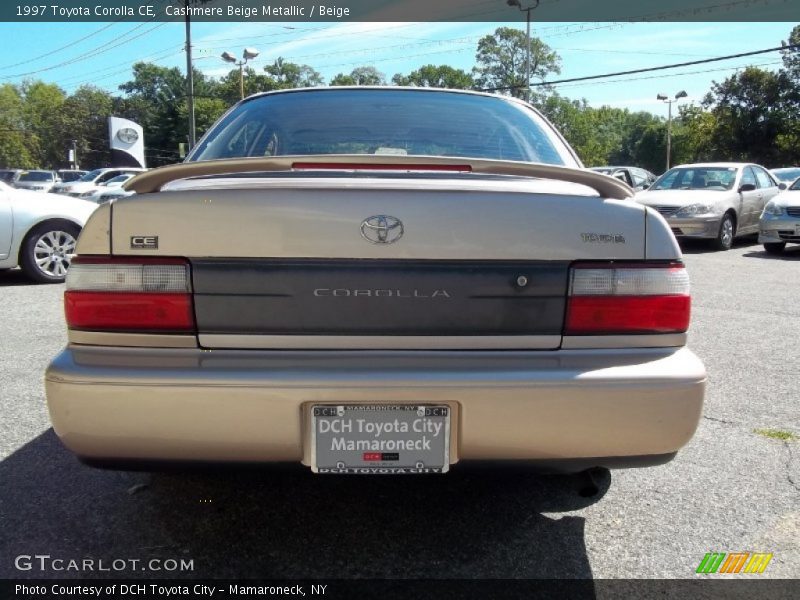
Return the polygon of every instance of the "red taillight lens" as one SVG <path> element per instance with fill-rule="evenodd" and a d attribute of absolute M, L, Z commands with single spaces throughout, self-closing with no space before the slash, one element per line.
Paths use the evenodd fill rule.
<path fill-rule="evenodd" d="M 72 261 L 67 278 L 67 290 L 65 294 L 65 311 L 68 328 L 98 331 L 149 331 L 183 333 L 195 331 L 188 262 L 182 259 L 84 258 L 78 257 Z"/>
<path fill-rule="evenodd" d="M 571 272 L 570 296 L 568 300 L 565 324 L 565 335 L 600 335 L 674 333 L 685 332 L 689 327 L 691 301 L 689 293 L 689 282 L 685 267 L 675 263 L 660 265 L 645 264 L 639 265 L 598 265 L 594 264 L 576 265 Z"/>

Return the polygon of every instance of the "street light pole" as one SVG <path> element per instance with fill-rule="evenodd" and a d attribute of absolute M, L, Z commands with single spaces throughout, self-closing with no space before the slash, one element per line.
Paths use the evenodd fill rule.
<path fill-rule="evenodd" d="M 525 79 L 526 83 L 525 88 L 525 98 L 526 102 L 530 103 L 531 90 L 530 86 L 531 72 L 531 37 L 530 33 L 531 15 L 531 11 L 538 7 L 540 0 L 536 0 L 531 6 L 524 8 L 522 6 L 520 0 L 507 0 L 507 5 L 512 7 L 516 6 L 522 12 L 526 12 L 526 56 Z"/>
<path fill-rule="evenodd" d="M 245 48 L 243 51 L 243 58 L 239 62 L 234 55 L 227 51 L 222 53 L 221 58 L 225 61 L 234 64 L 239 67 L 240 75 L 240 94 L 242 101 L 245 97 L 244 90 L 244 85 L 243 68 L 247 61 L 256 58 L 260 52 L 252 48 Z"/>
<path fill-rule="evenodd" d="M 687 92 L 683 90 L 674 95 L 674 99 L 669 98 L 666 94 L 661 93 L 657 94 L 657 99 L 662 101 L 668 104 L 667 142 L 666 157 L 666 170 L 670 170 L 671 158 L 671 126 L 672 116 L 671 107 L 673 102 L 677 102 L 681 98 L 687 97 Z"/>

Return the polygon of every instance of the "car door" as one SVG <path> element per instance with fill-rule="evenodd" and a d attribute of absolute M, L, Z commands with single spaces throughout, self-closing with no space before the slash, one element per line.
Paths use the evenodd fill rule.
<path fill-rule="evenodd" d="M 8 187 L 0 182 L 0 260 L 5 260 L 8 256 L 10 251 L 13 226 L 13 213 L 11 207 L 11 201 Z"/>
<path fill-rule="evenodd" d="M 758 166 L 752 166 L 754 171 L 759 185 L 759 189 L 763 195 L 763 203 L 758 210 L 758 215 L 756 215 L 756 220 L 758 220 L 765 204 L 770 201 L 773 197 L 779 193 L 778 184 L 768 171 L 762 167 Z"/>
<path fill-rule="evenodd" d="M 737 233 L 744 233 L 753 229 L 758 223 L 758 217 L 753 218 L 753 212 L 757 211 L 760 216 L 759 206 L 763 207 L 763 191 L 758 188 L 758 183 L 754 172 L 751 166 L 746 166 L 743 170 L 742 177 L 739 186 L 739 193 L 740 199 L 738 215 Z M 754 186 L 754 190 L 742 191 L 742 187 L 749 184 Z"/>

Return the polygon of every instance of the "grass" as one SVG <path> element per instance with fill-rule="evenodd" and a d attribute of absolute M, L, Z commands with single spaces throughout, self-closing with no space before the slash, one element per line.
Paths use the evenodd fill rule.
<path fill-rule="evenodd" d="M 754 433 L 761 435 L 765 437 L 782 441 L 796 441 L 798 438 L 798 436 L 791 432 L 774 429 L 754 429 Z"/>

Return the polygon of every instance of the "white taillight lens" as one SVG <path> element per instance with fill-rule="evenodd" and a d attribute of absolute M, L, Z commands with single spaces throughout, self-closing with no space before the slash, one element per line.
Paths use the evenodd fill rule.
<path fill-rule="evenodd" d="M 571 295 L 575 296 L 596 295 L 602 296 L 619 295 L 688 295 L 690 291 L 688 274 L 684 267 L 669 267 L 665 268 L 581 268 L 572 270 Z"/>
<path fill-rule="evenodd" d="M 187 264 L 86 264 L 76 261 L 69 270 L 66 280 L 66 290 L 118 292 L 160 292 L 164 293 L 177 292 L 190 292 L 190 286 L 188 268 Z"/>

